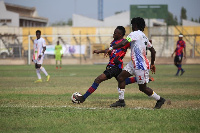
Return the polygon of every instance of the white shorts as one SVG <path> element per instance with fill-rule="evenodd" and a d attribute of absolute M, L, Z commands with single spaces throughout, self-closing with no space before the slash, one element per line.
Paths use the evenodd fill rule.
<path fill-rule="evenodd" d="M 147 70 L 135 69 L 131 60 L 124 68 L 123 70 L 127 71 L 128 72 L 132 75 L 135 75 L 137 80 L 137 83 L 140 84 L 148 83 L 149 81 L 149 70 Z"/>
<path fill-rule="evenodd" d="M 44 59 L 44 55 L 42 55 L 40 59 L 38 57 L 35 61 L 34 59 L 33 62 L 38 64 L 42 64 Z"/>

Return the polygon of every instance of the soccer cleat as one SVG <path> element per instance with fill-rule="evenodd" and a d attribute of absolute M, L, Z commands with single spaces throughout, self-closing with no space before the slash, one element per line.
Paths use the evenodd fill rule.
<path fill-rule="evenodd" d="M 42 79 L 39 79 L 35 81 L 33 82 L 36 83 L 42 82 Z"/>
<path fill-rule="evenodd" d="M 120 100 L 120 99 L 114 103 L 109 106 L 112 107 L 119 107 L 117 106 L 121 107 L 124 107 L 126 105 L 124 100 Z"/>
<path fill-rule="evenodd" d="M 155 109 L 160 109 L 163 104 L 165 103 L 165 99 L 161 97 L 160 96 L 160 100 L 158 100 L 154 108 Z"/>
<path fill-rule="evenodd" d="M 185 70 L 181 71 L 180 77 L 181 76 L 183 75 L 185 71 L 183 71 Z"/>
<path fill-rule="evenodd" d="M 58 67 L 55 68 L 58 69 Z"/>
<path fill-rule="evenodd" d="M 85 100 L 86 99 L 82 96 L 77 96 L 76 99 L 78 101 L 81 103 L 83 103 Z"/>
<path fill-rule="evenodd" d="M 49 81 L 50 79 L 50 75 L 48 75 L 46 81 Z"/>
<path fill-rule="evenodd" d="M 180 76 L 177 74 L 173 75 L 176 76 Z"/>
<path fill-rule="evenodd" d="M 62 67 L 59 68 L 62 69 Z"/>

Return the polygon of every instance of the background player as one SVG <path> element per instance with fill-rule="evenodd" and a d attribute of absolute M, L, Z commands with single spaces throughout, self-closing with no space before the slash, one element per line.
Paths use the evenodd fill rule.
<path fill-rule="evenodd" d="M 184 75 L 182 74 L 186 71 L 183 69 L 182 68 L 182 58 L 185 57 L 186 59 L 186 48 L 185 41 L 182 40 L 183 36 L 181 33 L 179 36 L 179 40 L 177 42 L 177 46 L 173 53 L 172 54 L 172 58 L 175 52 L 176 54 L 174 58 L 174 65 L 178 68 L 177 72 L 175 76 L 178 76 L 180 70 L 181 70 L 181 74 L 179 75 Z M 184 50 L 184 55 L 183 52 L 183 48 Z"/>
<path fill-rule="evenodd" d="M 55 47 L 55 53 L 56 65 L 56 69 L 58 69 L 58 61 L 60 61 L 60 70 L 62 66 L 62 60 L 63 54 L 62 47 L 59 43 L 59 41 L 57 41 L 57 45 Z"/>
<path fill-rule="evenodd" d="M 43 82 L 42 81 L 40 73 L 40 69 L 46 76 L 46 81 L 49 81 L 50 79 L 50 74 L 49 76 L 45 69 L 46 68 L 42 67 L 42 65 L 44 58 L 44 53 L 46 49 L 46 44 L 44 39 L 42 38 L 41 37 L 41 32 L 42 31 L 38 30 L 37 29 L 36 34 L 37 39 L 34 40 L 33 55 L 32 61 L 35 63 L 36 73 L 38 77 L 38 80 L 35 81 L 35 83 L 39 82 Z"/>
<path fill-rule="evenodd" d="M 143 92 L 147 95 L 155 99 L 157 102 L 154 108 L 157 109 L 161 108 L 165 101 L 165 99 L 156 94 L 152 89 L 146 86 L 146 85 L 149 81 L 149 73 L 150 67 L 152 71 L 152 73 L 155 73 L 155 67 L 154 63 L 155 59 L 155 50 L 152 46 L 145 34 L 143 33 L 145 26 L 145 22 L 143 18 L 137 17 L 138 18 L 134 18 L 131 20 L 132 28 L 133 32 L 130 33 L 125 40 L 118 44 L 110 47 L 108 52 L 112 51 L 119 48 L 119 47 L 123 47 L 127 45 L 131 45 L 131 61 L 125 67 L 123 71 L 119 74 L 118 79 L 118 87 L 122 90 L 124 90 L 126 85 L 125 80 L 126 78 L 132 76 L 130 75 L 135 75 L 139 86 L 139 90 Z M 150 65 L 149 61 L 146 56 L 146 47 L 150 49 L 151 55 L 151 67 Z"/>

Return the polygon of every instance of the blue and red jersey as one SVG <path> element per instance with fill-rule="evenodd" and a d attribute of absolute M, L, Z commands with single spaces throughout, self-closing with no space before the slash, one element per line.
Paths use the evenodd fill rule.
<path fill-rule="evenodd" d="M 122 60 L 124 57 L 126 53 L 128 48 L 130 47 L 130 43 L 122 47 L 117 49 L 113 49 L 111 54 L 109 55 L 110 59 L 108 65 L 106 66 L 117 66 L 122 69 L 123 67 L 123 60 Z M 119 43 L 125 39 L 121 39 L 119 40 L 113 40 L 111 43 L 110 47 L 111 47 Z"/>
<path fill-rule="evenodd" d="M 182 56 L 183 54 L 183 50 L 185 47 L 185 41 L 181 40 L 177 41 L 176 55 L 177 56 Z"/>

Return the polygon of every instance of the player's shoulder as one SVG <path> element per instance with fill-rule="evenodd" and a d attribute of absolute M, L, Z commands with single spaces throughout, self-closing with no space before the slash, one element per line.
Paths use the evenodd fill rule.
<path fill-rule="evenodd" d="M 45 39 L 41 37 L 40 39 L 41 41 L 45 41 Z"/>

